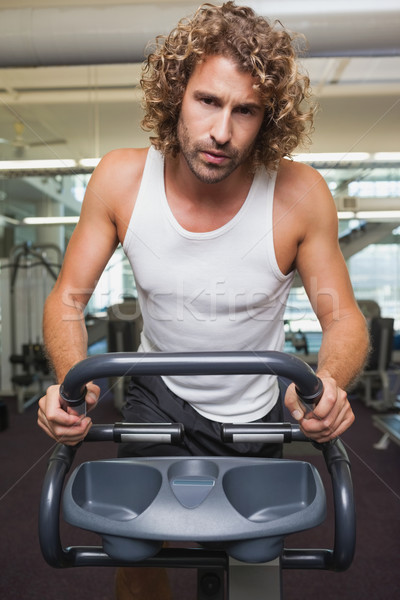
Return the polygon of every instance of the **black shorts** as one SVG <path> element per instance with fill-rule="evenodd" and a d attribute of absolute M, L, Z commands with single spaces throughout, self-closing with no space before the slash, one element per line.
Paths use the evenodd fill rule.
<path fill-rule="evenodd" d="M 168 388 L 160 376 L 143 376 L 133 378 L 130 383 L 125 405 L 123 411 L 125 421 L 133 423 L 183 423 L 185 432 L 183 442 L 179 445 L 173 445 L 154 443 L 125 443 L 120 445 L 119 457 L 141 456 L 237 456 L 282 458 L 282 444 L 266 444 L 258 442 L 250 443 L 225 443 L 221 440 L 220 423 L 205 418 L 192 408 L 190 404 L 179 397 Z M 270 412 L 255 422 L 283 422 L 283 405 L 280 396 L 278 402 Z"/>

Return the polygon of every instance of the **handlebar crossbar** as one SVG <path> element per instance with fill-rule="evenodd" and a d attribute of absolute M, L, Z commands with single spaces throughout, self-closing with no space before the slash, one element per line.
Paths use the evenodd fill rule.
<path fill-rule="evenodd" d="M 93 424 L 84 441 L 112 441 L 116 443 L 137 442 L 146 441 L 144 442 L 178 444 L 183 440 L 184 432 L 184 428 L 182 424 L 178 423 L 156 423 L 152 424 L 142 423 L 131 423 L 119 422 L 112 425 Z"/>
<path fill-rule="evenodd" d="M 85 394 L 85 384 L 93 379 L 116 376 L 153 375 L 207 375 L 264 374 L 280 376 L 290 378 L 296 385 L 297 392 L 300 400 L 308 404 L 316 404 L 321 396 L 323 389 L 322 382 L 315 374 L 311 367 L 297 357 L 280 352 L 272 351 L 249 352 L 165 353 L 110 353 L 95 355 L 81 361 L 74 366 L 67 374 L 60 390 L 60 395 L 69 405 L 78 406 L 84 402 Z"/>

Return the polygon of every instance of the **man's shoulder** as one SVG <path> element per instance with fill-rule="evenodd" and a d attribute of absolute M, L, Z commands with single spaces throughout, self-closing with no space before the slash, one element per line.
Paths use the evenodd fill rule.
<path fill-rule="evenodd" d="M 304 205 L 307 201 L 314 202 L 316 198 L 320 199 L 324 196 L 331 197 L 325 181 L 319 172 L 309 165 L 292 160 L 282 159 L 279 165 L 276 184 L 276 197 L 286 205 L 291 204 L 296 204 L 301 200 Z"/>
<path fill-rule="evenodd" d="M 109 175 L 117 175 L 120 177 L 125 175 L 131 177 L 136 175 L 141 177 L 144 168 L 149 148 L 119 148 L 111 151 L 104 155 L 96 169 L 96 171 L 106 172 L 107 171 Z"/>
<path fill-rule="evenodd" d="M 116 222 L 120 220 L 128 222 L 139 190 L 148 151 L 147 147 L 141 149 L 123 148 L 108 152 L 100 161 L 90 179 L 84 201 L 85 207 L 93 206 L 97 212 L 100 206 L 104 207 L 108 214 L 111 221 Z M 99 203 L 99 198 L 104 201 Z"/>
<path fill-rule="evenodd" d="M 282 183 L 296 184 L 296 186 L 309 185 L 313 183 L 317 183 L 321 181 L 322 177 L 318 171 L 309 165 L 290 159 L 285 158 L 280 161 L 278 171 L 279 177 Z"/>

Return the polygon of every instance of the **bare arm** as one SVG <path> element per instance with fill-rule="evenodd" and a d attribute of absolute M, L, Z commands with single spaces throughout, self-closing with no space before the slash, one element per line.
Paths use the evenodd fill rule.
<path fill-rule="evenodd" d="M 43 320 L 44 339 L 46 348 L 59 382 L 63 380 L 66 373 L 74 364 L 85 357 L 87 352 L 87 334 L 84 318 L 84 310 L 101 274 L 117 244 L 115 228 L 106 214 L 100 214 L 98 209 L 92 209 L 89 195 L 87 204 L 83 206 L 80 220 L 69 243 L 61 273 L 45 304 Z"/>
<path fill-rule="evenodd" d="M 368 336 L 366 324 L 355 300 L 346 266 L 338 242 L 337 219 L 336 209 L 326 184 L 322 179 L 309 186 L 311 191 L 302 208 L 305 213 L 305 233 L 297 251 L 296 265 L 313 308 L 319 320 L 322 330 L 322 342 L 318 357 L 318 367 L 317 372 L 323 381 L 325 390 L 323 397 L 313 413 L 314 418 L 303 419 L 300 415 L 301 424 L 306 434 L 320 441 L 326 441 L 338 436 L 350 426 L 355 419 L 347 397 L 346 390 L 362 369 L 368 350 Z M 301 409 L 291 388 L 285 401 L 290 411 L 298 417 Z"/>
<path fill-rule="evenodd" d="M 62 382 L 69 368 L 87 356 L 87 334 L 84 318 L 84 309 L 108 261 L 118 244 L 121 234 L 121 219 L 124 220 L 124 206 L 120 207 L 117 202 L 123 205 L 124 200 L 128 210 L 131 210 L 132 193 L 134 193 L 132 172 L 128 173 L 116 165 L 121 157 L 117 152 L 103 159 L 91 178 L 83 203 L 80 220 L 69 243 L 60 275 L 45 305 L 43 326 L 46 349 L 56 374 L 58 383 Z M 38 423 L 47 434 L 57 440 L 62 438 L 65 443 L 75 443 L 83 438 L 91 425 L 90 417 L 80 418 L 69 409 L 66 413 L 59 397 L 59 385 L 50 387 L 46 394 L 39 402 Z M 87 404 L 92 405 L 96 403 L 99 393 L 98 386 L 88 384 Z M 117 183 L 116 170 L 120 176 Z"/>
<path fill-rule="evenodd" d="M 297 261 L 297 266 L 308 296 L 322 329 L 322 342 L 318 357 L 318 373 L 324 373 L 334 377 L 340 387 L 347 388 L 357 376 L 363 366 L 368 348 L 368 338 L 366 324 L 355 300 L 346 265 L 339 247 L 338 239 L 336 210 L 332 202 L 327 200 L 324 214 L 311 224 L 314 228 L 300 246 Z"/>

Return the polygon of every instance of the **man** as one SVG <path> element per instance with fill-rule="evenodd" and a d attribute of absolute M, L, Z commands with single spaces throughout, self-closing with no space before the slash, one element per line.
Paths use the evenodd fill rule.
<path fill-rule="evenodd" d="M 87 337 L 82 312 L 102 272 L 118 243 L 122 243 L 135 275 L 144 322 L 141 347 L 142 351 L 281 350 L 284 342 L 283 313 L 295 269 L 299 272 L 323 331 L 317 371 L 324 384 L 324 394 L 315 410 L 306 417 L 291 385 L 284 402 L 307 436 L 323 443 L 343 433 L 355 419 L 345 391 L 362 367 L 369 344 L 364 321 L 355 301 L 344 261 L 338 246 L 336 206 L 323 179 L 312 168 L 286 159 L 308 136 L 313 112 L 304 104 L 309 95 L 307 78 L 298 72 L 292 36 L 255 15 L 252 10 L 227 1 L 221 8 L 204 4 L 190 21 L 181 21 L 168 37 L 160 41 L 148 59 L 142 82 L 145 98 L 144 128 L 153 131 L 152 148 L 115 150 L 102 158 L 89 183 L 78 224 L 67 250 L 61 274 L 45 306 L 44 329 L 46 346 L 59 382 L 74 364 L 85 357 Z M 220 443 L 218 422 L 280 421 L 281 407 L 275 378 L 237 375 L 233 377 L 137 378 L 133 381 L 124 414 L 131 421 L 183 421 L 186 432 L 184 446 L 170 450 L 175 454 L 244 454 L 260 456 L 280 456 L 280 447 L 250 446 L 237 449 Z M 90 417 L 79 418 L 61 405 L 57 386 L 52 386 L 39 404 L 38 423 L 53 438 L 73 445 L 85 437 L 91 425 Z M 126 447 L 122 453 L 157 454 L 167 450 L 156 447 Z M 87 405 L 95 405 L 99 392 L 96 385 L 88 384 Z"/>

